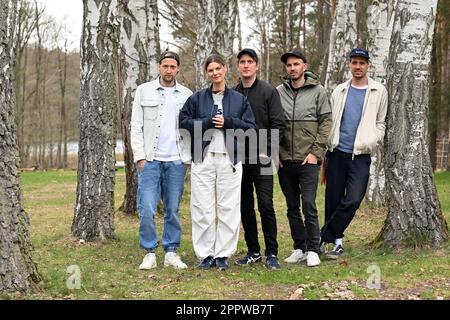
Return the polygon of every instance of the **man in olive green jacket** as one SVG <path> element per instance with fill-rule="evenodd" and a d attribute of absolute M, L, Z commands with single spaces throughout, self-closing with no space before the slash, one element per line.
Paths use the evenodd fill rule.
<path fill-rule="evenodd" d="M 297 263 L 306 259 L 307 266 L 316 266 L 320 264 L 319 253 L 320 232 L 317 209 L 315 201 L 318 183 L 318 173 L 320 165 L 325 153 L 327 139 L 332 126 L 331 109 L 326 91 L 320 84 L 317 77 L 314 73 L 306 71 L 308 66 L 305 55 L 299 51 L 290 51 L 282 55 L 281 60 L 284 64 L 289 79 L 277 88 L 279 92 L 285 116 L 286 126 L 280 146 L 280 158 L 279 181 L 286 200 L 288 210 L 287 214 L 290 226 L 292 239 L 294 243 L 293 252 L 284 262 Z M 302 209 L 305 221 L 301 218 L 300 209 L 300 195 L 302 202 Z"/>

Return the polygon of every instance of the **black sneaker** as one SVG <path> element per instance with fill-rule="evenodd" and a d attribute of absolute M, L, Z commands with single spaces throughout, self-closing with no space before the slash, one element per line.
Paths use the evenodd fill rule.
<path fill-rule="evenodd" d="M 277 270 L 281 268 L 278 260 L 277 256 L 271 254 L 267 257 L 266 262 L 266 267 L 271 270 Z"/>
<path fill-rule="evenodd" d="M 217 269 L 220 271 L 225 270 L 229 268 L 228 262 L 226 257 L 221 257 L 223 258 L 216 258 L 215 260 Z"/>
<path fill-rule="evenodd" d="M 215 260 L 212 256 L 209 256 L 204 259 L 203 260 L 197 267 L 197 268 L 207 270 L 205 269 L 210 269 L 210 268 L 215 266 L 216 265 L 216 261 Z"/>
<path fill-rule="evenodd" d="M 250 265 L 261 261 L 262 259 L 262 257 L 260 253 L 248 253 L 247 255 L 240 259 L 235 261 L 235 264 L 243 266 L 246 265 Z"/>
<path fill-rule="evenodd" d="M 343 253 L 344 251 L 343 246 L 339 244 L 340 245 L 335 245 L 335 247 L 328 253 L 327 253 L 325 257 L 328 259 L 335 260 L 339 258 Z"/>

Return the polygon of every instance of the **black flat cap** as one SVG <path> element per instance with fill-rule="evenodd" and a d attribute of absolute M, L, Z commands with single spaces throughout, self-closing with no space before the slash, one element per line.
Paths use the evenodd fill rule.
<path fill-rule="evenodd" d="M 159 62 L 160 64 L 162 60 L 168 58 L 176 60 L 178 65 L 180 64 L 180 59 L 178 54 L 174 52 L 170 51 L 165 51 L 160 57 Z"/>
<path fill-rule="evenodd" d="M 238 53 L 237 58 L 240 59 L 240 58 L 243 54 L 247 54 L 251 56 L 255 62 L 258 62 L 258 57 L 256 52 L 255 51 L 255 50 L 248 48 L 244 48 Z"/>
<path fill-rule="evenodd" d="M 352 49 L 350 54 L 349 56 L 350 58 L 355 57 L 363 57 L 367 59 L 370 59 L 369 54 L 367 50 L 363 48 L 356 48 Z"/>
<path fill-rule="evenodd" d="M 283 63 L 286 63 L 288 58 L 292 56 L 302 59 L 304 63 L 307 63 L 307 60 L 305 55 L 303 52 L 296 50 L 292 50 L 283 54 L 280 59 Z"/>

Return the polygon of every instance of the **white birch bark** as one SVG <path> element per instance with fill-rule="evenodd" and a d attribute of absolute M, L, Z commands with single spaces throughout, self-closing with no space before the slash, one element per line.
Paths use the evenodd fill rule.
<path fill-rule="evenodd" d="M 235 39 L 237 40 L 236 29 L 236 24 L 238 12 L 237 0 L 216 1 L 210 0 L 197 0 L 198 13 L 197 28 L 197 36 L 195 48 L 196 84 L 198 89 L 206 87 L 207 83 L 204 71 L 204 63 L 207 57 L 213 52 L 220 54 L 227 63 L 228 68 L 232 68 L 233 50 Z M 231 71 L 227 75 L 227 80 L 230 81 Z"/>
<path fill-rule="evenodd" d="M 197 89 L 205 88 L 208 85 L 204 71 L 204 62 L 214 49 L 213 36 L 215 25 L 216 12 L 213 0 L 198 0 L 197 3 L 198 12 L 197 29 L 197 36 L 195 48 L 195 58 L 196 80 L 196 85 Z"/>
<path fill-rule="evenodd" d="M 84 0 L 83 29 L 81 44 L 81 81 L 80 104 L 80 138 L 79 145 L 77 191 L 76 202 L 72 227 L 72 234 L 76 237 L 84 240 L 91 241 L 98 239 L 102 240 L 115 238 L 114 227 L 115 156 L 118 98 L 118 56 L 120 35 L 117 0 Z"/>
<path fill-rule="evenodd" d="M 386 167 L 387 189 L 389 195 L 388 214 L 383 230 L 380 234 L 385 245 L 392 247 L 403 245 L 416 246 L 428 245 L 434 248 L 449 237 L 447 228 L 436 193 L 427 142 L 428 126 L 427 116 L 428 104 L 429 76 L 429 67 L 437 4 L 437 0 L 398 0 L 395 11 L 394 23 L 389 57 L 388 82 L 388 90 L 391 103 L 387 118 L 386 147 Z"/>
<path fill-rule="evenodd" d="M 18 168 L 19 164 L 17 138 L 17 129 L 15 123 L 15 98 L 13 80 L 14 82 L 15 54 L 14 45 L 16 33 L 17 0 L 1 0 L 0 5 L 0 124 L 0 294 L 29 291 L 41 280 L 31 256 L 32 248 L 29 232 L 29 219 L 23 208 Z"/>
<path fill-rule="evenodd" d="M 129 214 L 133 214 L 137 211 L 136 204 L 136 200 L 137 180 L 134 168 L 132 152 L 130 142 L 130 126 L 131 120 L 132 104 L 137 86 L 145 82 L 156 78 L 158 74 L 158 59 L 160 55 L 158 14 L 158 9 L 157 2 L 152 0 L 119 0 L 121 25 L 119 58 L 120 62 L 119 87 L 120 93 L 122 138 L 123 138 L 125 168 L 126 178 L 126 188 L 124 200 L 120 210 Z"/>
<path fill-rule="evenodd" d="M 335 12 L 335 16 L 330 37 L 329 58 L 325 83 L 326 87 L 330 93 L 339 84 L 349 79 L 351 75 L 348 66 L 348 55 L 352 48 L 355 47 L 357 36 L 357 30 L 355 29 L 357 24 L 356 9 L 356 0 L 348 0 L 344 1 L 338 1 Z"/>
<path fill-rule="evenodd" d="M 394 19 L 394 9 L 396 4 L 396 0 L 382 0 L 378 1 L 373 1 L 371 5 L 367 8 L 367 27 L 368 31 L 367 48 L 371 57 L 371 64 L 368 72 L 369 76 L 385 85 L 387 80 L 386 77 L 388 65 L 388 58 Z M 384 149 L 382 141 L 377 147 L 376 153 L 373 153 L 371 157 L 370 176 L 366 196 L 366 200 L 373 205 L 378 207 L 386 204 L 386 199 L 384 163 Z"/>

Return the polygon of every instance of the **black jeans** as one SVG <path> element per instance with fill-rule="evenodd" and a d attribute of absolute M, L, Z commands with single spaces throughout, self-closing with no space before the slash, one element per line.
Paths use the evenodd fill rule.
<path fill-rule="evenodd" d="M 294 244 L 294 249 L 300 249 L 303 251 L 313 251 L 319 254 L 320 229 L 319 225 L 317 209 L 315 200 L 316 198 L 318 183 L 318 174 L 319 166 L 312 164 L 301 165 L 301 163 L 283 162 L 283 166 L 279 171 L 279 180 L 282 191 L 286 199 L 287 207 L 287 215 L 289 222 L 292 237 Z M 303 221 L 300 211 L 300 197 L 301 199 L 301 206 L 305 221 Z"/>
<path fill-rule="evenodd" d="M 336 238 L 343 238 L 346 229 L 352 220 L 365 195 L 368 182 L 371 159 L 370 154 L 356 155 L 352 158 L 352 154 L 343 152 L 336 149 L 332 153 L 327 153 L 326 160 L 326 180 L 325 203 L 325 223 L 321 231 L 322 241 L 329 243 L 333 243 Z"/>
<path fill-rule="evenodd" d="M 254 253 L 260 253 L 260 247 L 258 237 L 257 224 L 253 193 L 255 188 L 258 204 L 258 208 L 260 213 L 262 229 L 266 248 L 265 255 L 273 254 L 277 255 L 278 251 L 276 218 L 273 203 L 273 174 L 261 174 L 261 168 L 268 167 L 260 164 L 243 164 L 243 171 L 241 189 L 241 219 L 244 231 L 244 236 L 249 252 Z M 267 169 L 266 171 L 262 173 L 267 173 Z"/>

